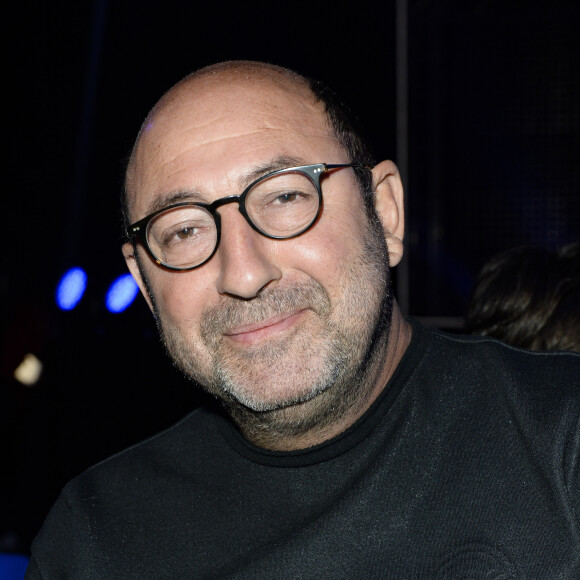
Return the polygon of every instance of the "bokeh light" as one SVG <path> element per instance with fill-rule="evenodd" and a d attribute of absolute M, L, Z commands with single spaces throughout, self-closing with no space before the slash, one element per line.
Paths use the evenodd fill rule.
<path fill-rule="evenodd" d="M 73 310 L 82 297 L 86 288 L 87 280 L 87 275 L 81 268 L 75 267 L 66 272 L 61 279 L 58 285 L 56 293 L 56 301 L 59 308 L 63 310 Z"/>
<path fill-rule="evenodd" d="M 113 313 L 119 313 L 125 310 L 134 300 L 138 292 L 138 287 L 131 274 L 127 273 L 120 276 L 111 284 L 107 293 L 106 300 L 106 306 L 109 311 Z"/>

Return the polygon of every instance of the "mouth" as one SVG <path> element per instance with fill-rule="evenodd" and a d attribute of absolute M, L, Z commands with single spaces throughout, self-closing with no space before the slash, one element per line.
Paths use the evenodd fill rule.
<path fill-rule="evenodd" d="M 224 332 L 224 336 L 228 337 L 233 342 L 244 345 L 252 345 L 283 332 L 295 326 L 306 313 L 306 309 L 302 309 L 295 312 L 279 314 L 260 322 L 246 325 L 241 325 L 231 328 Z"/>

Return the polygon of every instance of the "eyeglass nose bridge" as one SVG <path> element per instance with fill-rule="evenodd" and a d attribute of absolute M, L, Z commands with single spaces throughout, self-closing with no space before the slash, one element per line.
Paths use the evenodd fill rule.
<path fill-rule="evenodd" d="M 241 195 L 233 195 L 224 197 L 216 200 L 207 206 L 207 209 L 213 214 L 215 214 L 216 210 L 222 206 L 232 203 L 239 202 L 239 208 L 241 208 L 245 205 L 244 203 L 243 194 Z"/>
<path fill-rule="evenodd" d="M 258 228 L 251 218 L 246 209 L 245 202 L 247 191 L 246 191 L 240 195 L 231 195 L 216 200 L 207 206 L 206 207 L 213 217 L 216 224 L 217 231 L 216 246 L 216 252 L 221 238 L 221 217 L 217 210 L 221 207 L 233 203 L 238 203 L 238 210 L 253 230 L 266 237 L 271 238 L 272 236 Z"/>

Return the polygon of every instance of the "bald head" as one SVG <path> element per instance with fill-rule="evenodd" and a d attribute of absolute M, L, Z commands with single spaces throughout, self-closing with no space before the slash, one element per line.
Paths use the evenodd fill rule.
<path fill-rule="evenodd" d="M 215 97 L 218 93 L 222 99 L 227 98 L 227 93 L 235 87 L 256 90 L 273 87 L 293 95 L 297 99 L 309 99 L 315 103 L 316 98 L 310 89 L 307 80 L 288 69 L 260 62 L 244 61 L 229 61 L 202 68 L 183 78 L 161 97 L 148 114 L 142 125 L 134 145 L 127 168 L 126 177 L 126 187 L 130 197 L 143 146 L 150 144 L 170 122 L 191 112 L 191 108 L 195 106 L 202 107 L 201 99 L 207 98 L 215 104 Z"/>
<path fill-rule="evenodd" d="M 280 116 L 284 115 L 291 104 L 296 114 L 303 115 L 305 120 L 314 116 L 318 117 L 318 123 L 347 155 L 348 160 L 371 165 L 373 161 L 370 152 L 355 126 L 355 121 L 343 105 L 330 90 L 320 82 L 307 79 L 289 69 L 261 62 L 245 61 L 230 61 L 212 65 L 198 70 L 185 77 L 162 96 L 146 117 L 134 145 L 127 168 L 123 204 L 125 227 L 137 217 L 133 212 L 134 199 L 147 178 L 148 168 L 152 167 L 151 158 L 166 155 L 164 144 L 168 139 L 179 140 L 188 124 L 186 120 L 197 117 L 196 130 L 203 132 L 205 118 L 214 122 L 221 116 L 226 120 L 226 114 L 235 110 L 239 118 L 253 115 L 259 125 L 260 99 L 271 108 L 277 108 Z M 360 175 L 362 190 L 368 189 L 368 177 Z"/>
<path fill-rule="evenodd" d="M 275 65 L 254 61 L 227 61 L 213 64 L 195 71 L 185 77 L 175 84 L 170 90 L 166 92 L 152 109 L 147 118 L 149 118 L 173 100 L 181 98 L 188 98 L 197 85 L 205 86 L 230 85 L 242 83 L 272 84 L 284 87 L 291 91 L 301 88 L 307 92 L 310 92 L 309 81 L 302 76 L 289 69 Z"/>
<path fill-rule="evenodd" d="M 297 73 L 289 69 L 272 64 L 254 61 L 226 61 L 205 67 L 193 72 L 174 85 L 160 100 L 152 112 L 156 110 L 158 106 L 163 106 L 166 99 L 170 99 L 185 92 L 186 95 L 196 84 L 219 85 L 223 84 L 228 85 L 253 83 L 264 86 L 270 84 L 281 87 L 292 92 L 297 91 L 302 94 L 311 93 L 309 81 Z"/>

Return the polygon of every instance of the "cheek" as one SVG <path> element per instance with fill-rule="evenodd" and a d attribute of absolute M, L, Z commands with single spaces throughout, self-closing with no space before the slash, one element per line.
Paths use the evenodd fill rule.
<path fill-rule="evenodd" d="M 195 275 L 199 272 L 168 274 L 164 272 L 165 278 L 157 286 L 155 293 L 158 308 L 163 319 L 171 322 L 171 324 L 178 327 L 184 325 L 191 327 L 192 322 L 197 323 L 203 310 L 210 302 L 208 288 L 202 277 Z"/>
<path fill-rule="evenodd" d="M 320 222 L 302 238 L 298 238 L 294 247 L 289 248 L 288 254 L 292 260 L 296 269 L 302 271 L 319 282 L 332 294 L 332 287 L 339 286 L 347 274 L 350 263 L 360 257 L 362 250 L 364 228 L 368 227 L 365 220 L 347 213 L 350 208 L 341 208 L 332 212 L 328 212 Z"/>

